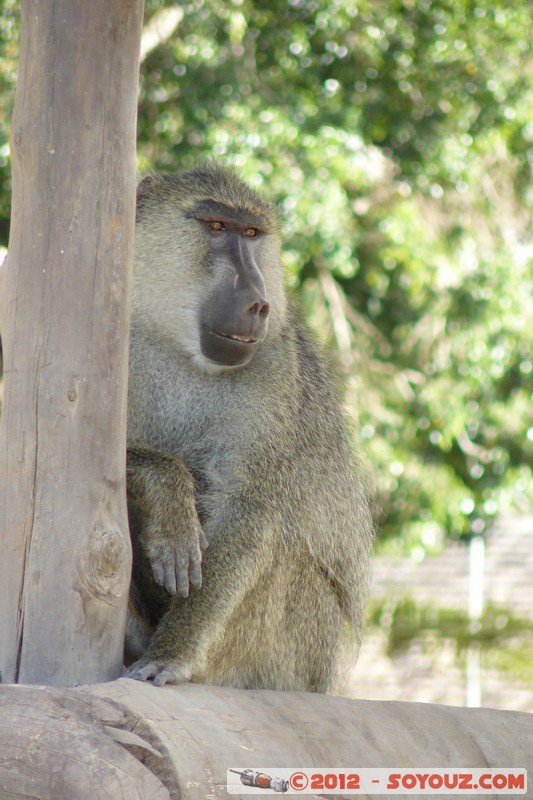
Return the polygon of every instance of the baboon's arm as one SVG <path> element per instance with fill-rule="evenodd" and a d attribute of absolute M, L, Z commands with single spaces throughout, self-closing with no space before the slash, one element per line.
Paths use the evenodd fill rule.
<path fill-rule="evenodd" d="M 207 541 L 201 528 L 195 505 L 195 486 L 193 476 L 180 458 L 144 445 L 129 447 L 127 453 L 127 485 L 131 532 L 134 548 L 139 546 L 150 563 L 156 583 L 165 587 L 170 594 L 178 593 L 183 597 L 188 597 L 189 583 L 196 589 L 202 586 L 201 550 L 207 546 Z"/>

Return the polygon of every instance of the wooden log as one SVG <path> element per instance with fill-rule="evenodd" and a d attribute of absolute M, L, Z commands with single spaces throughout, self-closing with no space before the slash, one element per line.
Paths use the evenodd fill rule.
<path fill-rule="evenodd" d="M 64 690 L 29 687 L 0 687 L 0 800 L 84 800 L 88 798 L 166 798 L 188 800 L 226 797 L 227 768 L 411 768 L 509 768 L 533 770 L 533 715 L 486 709 L 467 709 L 416 703 L 366 701 L 312 694 L 266 691 L 246 691 L 188 684 L 158 688 L 122 678 L 116 682 Z"/>
<path fill-rule="evenodd" d="M 155 687 L 122 679 L 114 683 L 91 687 L 91 694 L 119 702 L 121 706 L 138 715 L 154 734 L 155 747 L 166 753 L 168 761 L 160 763 L 165 774 L 175 773 L 180 797 L 189 800 L 226 796 L 226 769 L 234 767 L 264 768 L 271 767 L 369 768 L 420 767 L 466 768 L 475 767 L 509 767 L 533 769 L 533 716 L 521 713 L 402 702 L 376 702 L 313 694 L 269 691 L 247 691 L 187 684 L 161 692 Z"/>
<path fill-rule="evenodd" d="M 0 800 L 123 800 L 169 800 L 169 794 L 160 781 L 133 755 L 109 735 L 106 728 L 121 723 L 125 715 L 110 703 L 102 703 L 88 695 L 71 690 L 37 687 L 8 686 L 0 688 Z"/>
<path fill-rule="evenodd" d="M 4 681 L 72 685 L 110 679 L 120 674 L 131 557 L 125 494 L 126 399 L 130 277 L 133 246 L 135 191 L 135 127 L 143 0 L 22 0 L 20 67 L 12 126 L 13 202 L 8 261 L 2 269 L 2 331 L 4 354 L 4 398 L 0 436 L 0 580 L 3 610 L 0 619 L 0 668 Z"/>

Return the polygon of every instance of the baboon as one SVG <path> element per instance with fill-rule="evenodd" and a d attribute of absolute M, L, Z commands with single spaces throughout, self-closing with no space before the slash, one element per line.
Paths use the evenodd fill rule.
<path fill-rule="evenodd" d="M 332 688 L 343 643 L 358 651 L 373 535 L 372 499 L 366 472 L 323 356 L 300 322 L 284 289 L 277 216 L 274 208 L 225 167 L 210 162 L 187 173 L 146 177 L 138 189 L 132 312 L 128 428 L 128 502 L 134 559 L 126 651 L 129 677 L 156 683 L 192 681 L 237 687 L 323 692 Z"/>

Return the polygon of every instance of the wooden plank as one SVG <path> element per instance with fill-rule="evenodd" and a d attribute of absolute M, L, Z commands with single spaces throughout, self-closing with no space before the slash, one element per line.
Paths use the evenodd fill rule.
<path fill-rule="evenodd" d="M 2 614 L 0 618 L 0 668 L 4 681 L 71 685 L 109 679 L 120 674 L 131 557 L 125 495 L 125 439 L 129 294 L 133 241 L 135 190 L 135 130 L 142 0 L 22 0 L 20 67 L 12 129 L 13 207 L 8 262 L 2 269 L 4 372 L 4 400 L 0 437 L 0 583 L 2 590 Z"/>

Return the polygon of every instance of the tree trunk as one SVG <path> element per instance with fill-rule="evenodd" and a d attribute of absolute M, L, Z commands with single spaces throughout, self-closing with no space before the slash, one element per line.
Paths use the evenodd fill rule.
<path fill-rule="evenodd" d="M 198 800 L 228 798 L 226 783 L 228 768 L 259 770 L 273 778 L 284 777 L 277 769 L 343 769 L 356 774 L 362 769 L 397 771 L 407 767 L 410 774 L 431 774 L 435 767 L 468 774 L 470 770 L 512 769 L 519 778 L 519 770 L 533 769 L 533 715 L 485 709 L 465 709 L 419 703 L 354 700 L 315 694 L 267 691 L 247 691 L 189 684 L 159 689 L 145 683 L 124 679 L 115 682 L 77 689 L 44 689 L 36 687 L 0 687 L 0 795 L 3 800 Z M 236 786 L 245 790 L 245 797 L 257 796 L 240 785 L 239 775 L 231 774 Z M 385 796 L 364 792 L 357 796 L 365 799 Z M 438 795 L 441 799 L 458 797 L 452 792 Z M 310 790 L 300 794 L 307 798 L 317 795 Z M 403 797 L 414 794 L 405 788 Z"/>
<path fill-rule="evenodd" d="M 130 276 L 133 244 L 135 180 L 135 129 L 143 0 L 22 0 L 20 66 L 12 126 L 13 208 L 8 260 L 3 279 L 4 402 L 0 438 L 0 578 L 2 605 L 0 617 L 0 665 L 3 681 L 71 685 L 107 680 L 120 673 L 131 559 L 125 495 L 125 445 Z"/>

